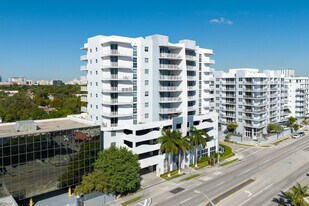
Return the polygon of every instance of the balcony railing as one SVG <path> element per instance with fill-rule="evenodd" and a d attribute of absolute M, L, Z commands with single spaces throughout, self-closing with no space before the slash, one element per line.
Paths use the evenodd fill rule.
<path fill-rule="evenodd" d="M 177 86 L 161 86 L 160 89 L 160 91 L 181 91 L 181 88 Z"/>
<path fill-rule="evenodd" d="M 187 65 L 187 70 L 196 70 L 196 67 L 195 66 Z"/>
<path fill-rule="evenodd" d="M 82 106 L 81 108 L 81 112 L 87 113 L 87 107 Z"/>
<path fill-rule="evenodd" d="M 189 60 L 195 60 L 196 56 L 190 55 L 185 55 L 186 59 Z"/>
<path fill-rule="evenodd" d="M 132 77 L 131 76 L 123 75 L 111 74 L 113 75 L 107 76 L 103 76 L 103 79 L 114 80 L 126 80 L 131 81 L 132 79 Z"/>
<path fill-rule="evenodd" d="M 128 52 L 118 51 L 120 50 L 110 49 L 112 50 L 104 51 L 103 51 L 102 55 L 105 56 L 132 56 L 132 54 Z"/>
<path fill-rule="evenodd" d="M 122 98 L 120 102 L 119 99 L 111 99 L 109 100 L 103 101 L 103 104 L 112 105 L 113 104 L 117 104 L 115 105 L 120 104 L 131 104 L 134 102 L 131 100 L 123 100 Z"/>
<path fill-rule="evenodd" d="M 176 53 L 175 53 L 160 53 L 160 57 L 163 58 L 167 58 L 178 59 L 182 57 L 178 54 Z"/>
<path fill-rule="evenodd" d="M 171 75 L 160 75 L 160 80 L 182 80 L 181 76 Z"/>
<path fill-rule="evenodd" d="M 177 70 L 181 70 L 181 69 L 178 65 L 174 64 L 160 64 L 159 68 L 160 66 L 160 69 L 164 69 Z"/>
<path fill-rule="evenodd" d="M 127 88 L 123 88 L 113 87 L 109 87 L 111 88 L 103 89 L 103 92 L 132 92 L 133 90 L 131 87 Z"/>
<path fill-rule="evenodd" d="M 87 60 L 87 55 L 82 55 L 81 57 L 80 55 L 80 60 L 83 61 L 87 61 L 88 59 Z"/>
<path fill-rule="evenodd" d="M 179 102 L 183 100 L 179 97 L 164 97 L 159 99 L 161 100 L 159 101 L 164 102 Z"/>
<path fill-rule="evenodd" d="M 196 90 L 197 87 L 195 86 L 188 86 L 188 88 L 187 86 L 188 90 Z"/>
<path fill-rule="evenodd" d="M 81 91 L 83 92 L 87 92 L 88 90 L 87 91 L 87 86 L 81 86 Z"/>
<path fill-rule="evenodd" d="M 83 71 L 87 71 L 88 69 L 87 70 L 87 65 L 82 65 L 81 67 L 80 65 L 80 70 Z"/>
<path fill-rule="evenodd" d="M 160 109 L 160 113 L 180 113 L 180 111 L 176 108 L 170 108 L 166 109 Z"/>

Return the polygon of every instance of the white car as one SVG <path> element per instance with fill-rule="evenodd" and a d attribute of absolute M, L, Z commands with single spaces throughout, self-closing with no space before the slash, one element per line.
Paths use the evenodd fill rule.
<path fill-rule="evenodd" d="M 297 139 L 301 136 L 298 134 L 294 134 L 293 137 L 295 139 Z"/>

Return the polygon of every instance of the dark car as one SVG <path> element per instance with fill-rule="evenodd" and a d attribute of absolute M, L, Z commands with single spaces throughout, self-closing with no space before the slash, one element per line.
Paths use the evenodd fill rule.
<path fill-rule="evenodd" d="M 305 136 L 305 134 L 306 133 L 302 132 L 297 133 L 301 136 Z"/>

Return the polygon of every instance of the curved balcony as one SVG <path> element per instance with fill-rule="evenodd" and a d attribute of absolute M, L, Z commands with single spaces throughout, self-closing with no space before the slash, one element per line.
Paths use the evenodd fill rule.
<path fill-rule="evenodd" d="M 112 88 L 108 88 L 104 89 L 103 87 L 103 92 L 106 93 L 132 93 L 133 90 L 132 87 L 125 88 L 111 87 Z"/>
<path fill-rule="evenodd" d="M 133 104 L 133 101 L 131 100 L 123 100 L 115 99 L 112 99 L 108 100 L 103 101 L 105 100 L 103 100 L 102 104 L 105 105 L 128 105 Z"/>
<path fill-rule="evenodd" d="M 102 81 L 114 81 L 112 80 L 119 81 L 131 81 L 134 79 L 130 76 L 124 75 L 116 75 L 118 74 L 114 75 L 104 76 L 103 77 Z"/>
<path fill-rule="evenodd" d="M 160 64 L 159 67 L 160 70 L 182 70 L 182 69 L 179 65 L 173 64 Z"/>
<path fill-rule="evenodd" d="M 162 59 L 173 59 L 177 60 L 181 59 L 181 56 L 179 54 L 175 53 L 160 53 L 160 54 L 159 58 Z"/>
<path fill-rule="evenodd" d="M 109 69 L 113 68 L 124 69 L 132 69 L 133 65 L 125 64 L 126 63 L 120 64 L 117 62 L 111 62 L 109 63 L 104 63 L 102 67 L 102 69 Z"/>
<path fill-rule="evenodd" d="M 164 114 L 177 113 L 181 113 L 181 111 L 179 109 L 175 108 L 170 108 L 166 109 L 160 109 L 159 112 L 160 114 Z"/>
<path fill-rule="evenodd" d="M 187 65 L 186 67 L 188 71 L 196 71 L 196 66 Z"/>
<path fill-rule="evenodd" d="M 159 80 L 162 81 L 182 81 L 182 77 L 178 75 L 177 76 L 175 75 L 160 75 Z"/>
<path fill-rule="evenodd" d="M 120 56 L 125 57 L 131 57 L 132 55 L 132 53 L 130 52 L 125 52 L 113 49 L 109 49 L 111 50 L 103 51 L 102 56 L 102 57 L 113 56 L 117 56 L 122 57 Z"/>
<path fill-rule="evenodd" d="M 159 102 L 162 103 L 167 103 L 176 102 L 180 102 L 183 100 L 179 97 L 162 97 L 164 98 L 160 98 Z"/>
<path fill-rule="evenodd" d="M 102 116 L 109 117 L 123 117 L 132 116 L 133 113 L 131 112 L 123 112 L 115 111 L 113 112 L 103 112 Z"/>
<path fill-rule="evenodd" d="M 182 91 L 181 87 L 175 86 L 161 86 L 159 89 L 160 92 L 181 92 Z"/>
<path fill-rule="evenodd" d="M 88 55 L 82 55 L 81 57 L 80 55 L 80 60 L 83 61 L 88 61 L 87 56 Z"/>

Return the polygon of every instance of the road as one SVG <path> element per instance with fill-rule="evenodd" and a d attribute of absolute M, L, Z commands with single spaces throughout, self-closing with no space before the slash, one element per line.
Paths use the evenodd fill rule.
<path fill-rule="evenodd" d="M 152 199 L 152 205 L 156 205 L 169 206 L 173 205 L 192 206 L 206 205 L 208 201 L 202 194 L 195 194 L 193 190 L 199 190 L 206 194 L 209 198 L 213 199 L 247 180 L 251 178 L 256 181 L 237 191 L 232 195 L 221 201 L 216 205 L 233 206 L 249 206 L 278 205 L 274 202 L 272 202 L 273 198 L 283 190 L 288 188 L 295 184 L 296 181 L 308 181 L 309 177 L 305 177 L 305 173 L 309 170 L 309 136 L 296 140 L 290 140 L 289 144 L 282 147 L 268 148 L 242 148 L 244 156 L 242 161 L 233 164 L 229 166 L 218 168 L 214 171 L 189 182 L 179 182 L 172 188 L 165 188 L 162 184 L 162 190 L 149 194 Z M 179 192 L 173 193 L 171 191 L 178 188 Z M 142 205 L 142 202 L 139 202 L 134 205 Z"/>

